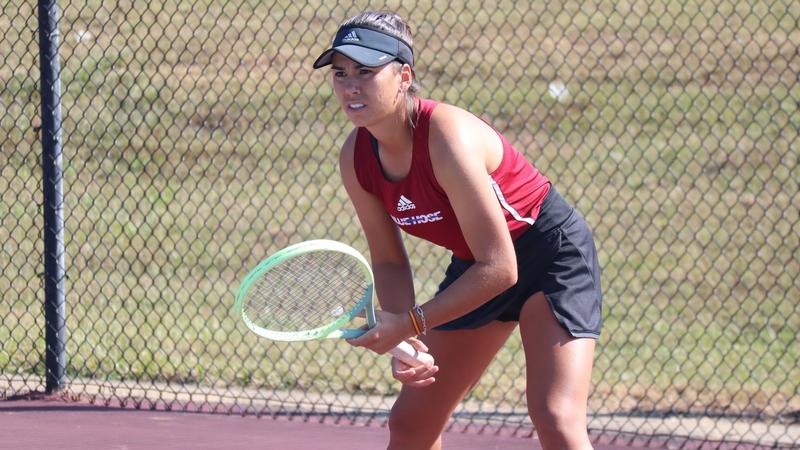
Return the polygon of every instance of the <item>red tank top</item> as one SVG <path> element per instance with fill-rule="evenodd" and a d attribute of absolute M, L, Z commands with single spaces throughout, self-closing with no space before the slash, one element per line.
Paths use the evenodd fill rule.
<path fill-rule="evenodd" d="M 356 136 L 354 159 L 355 172 L 361 186 L 368 192 L 378 197 L 395 223 L 406 232 L 451 250 L 456 257 L 467 260 L 474 259 L 461 230 L 445 191 L 436 180 L 429 157 L 428 136 L 431 115 L 438 103 L 431 100 L 419 99 L 417 124 L 414 130 L 412 160 L 410 170 L 406 177 L 397 181 L 390 181 L 383 174 L 377 152 L 372 143 L 371 136 L 366 128 L 359 128 Z M 500 165 L 487 178 L 503 209 L 511 237 L 515 239 L 531 226 L 538 215 L 543 201 L 550 188 L 550 181 L 527 161 L 525 157 L 510 144 L 505 137 L 498 133 L 503 145 L 503 156 Z"/>

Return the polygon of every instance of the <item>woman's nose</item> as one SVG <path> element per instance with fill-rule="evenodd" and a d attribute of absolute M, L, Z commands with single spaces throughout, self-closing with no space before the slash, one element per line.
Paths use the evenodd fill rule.
<path fill-rule="evenodd" d="M 360 86 L 357 80 L 349 79 L 345 84 L 345 91 L 349 94 L 355 94 L 360 92 Z"/>

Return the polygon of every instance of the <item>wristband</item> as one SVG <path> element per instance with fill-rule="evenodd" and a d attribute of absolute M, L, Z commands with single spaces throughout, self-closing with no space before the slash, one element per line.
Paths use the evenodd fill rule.
<path fill-rule="evenodd" d="M 412 309 L 408 311 L 408 313 L 410 318 L 414 329 L 415 329 L 416 335 L 419 335 L 421 332 L 421 330 L 414 313 L 414 309 Z"/>

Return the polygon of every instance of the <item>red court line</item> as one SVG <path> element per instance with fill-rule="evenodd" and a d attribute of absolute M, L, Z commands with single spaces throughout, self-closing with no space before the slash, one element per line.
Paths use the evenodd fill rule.
<path fill-rule="evenodd" d="M 49 449 L 56 450 L 144 449 L 161 450 L 226 450 L 249 449 L 301 450 L 320 449 L 374 450 L 386 447 L 388 432 L 384 427 L 341 425 L 311 421 L 264 418 L 218 414 L 140 410 L 70 402 L 48 399 L 0 401 L 0 450 L 17 450 Z M 444 448 L 462 450 L 541 450 L 538 439 L 449 432 L 443 436 Z M 595 444 L 595 450 L 623 450 L 634 447 Z"/>

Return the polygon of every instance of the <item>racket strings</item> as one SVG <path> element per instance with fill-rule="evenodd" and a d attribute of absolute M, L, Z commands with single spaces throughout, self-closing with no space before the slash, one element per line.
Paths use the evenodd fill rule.
<path fill-rule="evenodd" d="M 364 274 L 361 263 L 351 256 L 336 251 L 319 251 L 304 254 L 291 258 L 273 267 L 262 275 L 249 290 L 244 305 L 244 313 L 256 326 L 275 331 L 285 331 L 308 330 L 324 326 L 339 319 L 342 315 L 350 314 L 364 295 L 370 284 Z"/>

